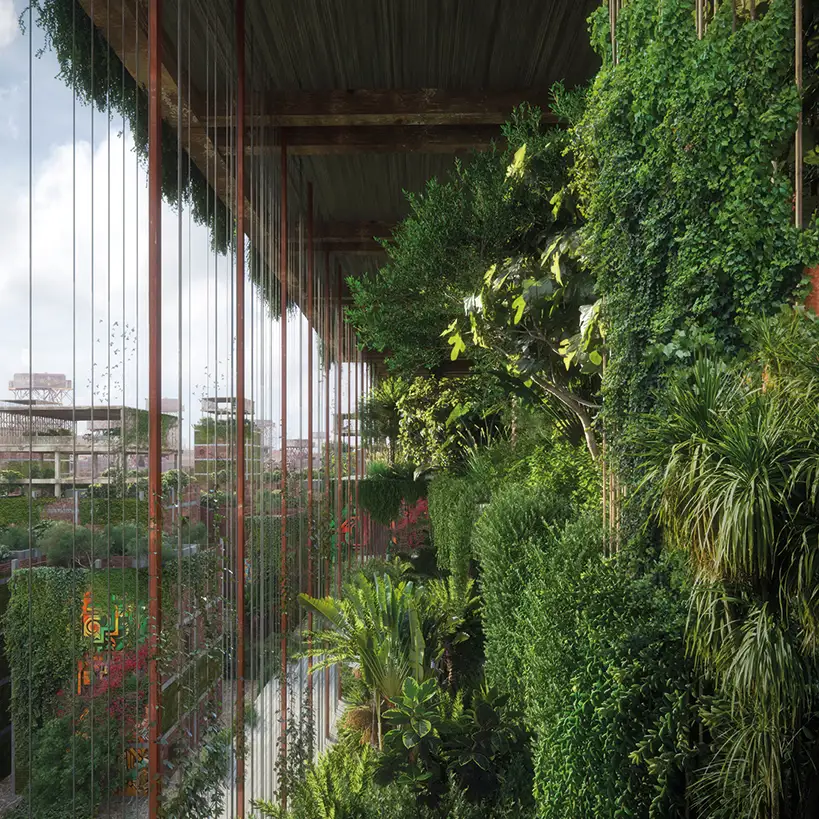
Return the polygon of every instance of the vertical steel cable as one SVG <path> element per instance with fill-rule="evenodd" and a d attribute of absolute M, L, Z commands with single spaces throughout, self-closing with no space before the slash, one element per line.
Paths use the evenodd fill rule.
<path fill-rule="evenodd" d="M 287 534 L 288 512 L 288 491 L 287 486 L 288 468 L 287 445 L 287 382 L 288 362 L 287 355 L 288 275 L 288 210 L 287 206 L 288 178 L 287 147 L 283 131 L 281 137 L 280 205 L 281 211 L 280 237 L 281 337 L 281 397 L 281 552 L 280 564 L 281 614 L 281 635 L 280 724 L 280 747 L 282 769 L 287 765 L 287 726 L 288 688 L 287 637 L 288 619 L 287 615 L 288 595 L 287 585 L 288 539 Z M 287 786 L 283 780 L 280 789 L 280 798 L 283 809 L 287 804 Z"/>
<path fill-rule="evenodd" d="M 105 416 L 107 452 L 106 470 L 107 474 L 106 490 L 106 615 L 110 623 L 112 618 L 111 605 L 111 477 L 111 437 L 110 432 L 112 399 L 111 392 L 111 153 L 110 126 L 111 120 L 110 97 L 110 48 L 105 51 L 106 65 L 106 153 L 107 157 L 106 180 L 107 191 L 106 212 L 107 221 L 106 228 L 106 270 L 107 360 L 106 409 Z M 106 770 L 111 771 L 111 738 L 107 735 L 105 752 L 106 756 Z M 111 685 L 106 686 L 106 702 L 107 714 L 111 713 Z M 110 30 L 110 0 L 106 0 L 106 30 Z M 109 814 L 111 807 L 111 792 L 109 788 L 105 798 Z M 109 652 L 109 662 L 114 661 Z"/>
<path fill-rule="evenodd" d="M 244 741 L 245 586 L 245 484 L 246 472 L 245 457 L 245 292 L 244 288 L 245 202 L 245 152 L 245 13 L 244 0 L 236 0 L 237 86 L 236 127 L 236 211 L 237 215 L 236 248 L 236 371 L 237 505 L 236 551 L 237 555 L 237 689 L 236 693 L 237 721 L 237 798 L 239 819 L 244 819 L 245 788 Z"/>
<path fill-rule="evenodd" d="M 182 479 L 182 434 L 183 413 L 182 408 L 183 386 L 182 376 L 183 366 L 183 155 L 183 121 L 182 78 L 177 76 L 177 95 L 176 102 L 177 124 L 177 267 L 177 435 L 176 457 L 177 479 L 175 490 L 175 507 L 173 511 L 173 521 L 176 527 L 177 576 L 176 580 L 177 614 L 176 667 L 176 711 L 178 720 L 185 719 L 183 691 L 187 676 L 187 661 L 183 649 L 183 631 L 185 624 L 183 597 L 183 548 L 182 501 L 183 494 Z M 182 0 L 177 0 L 176 35 L 177 54 L 180 66 L 184 60 L 182 25 Z M 198 689 L 194 688 L 194 702 L 198 704 Z"/>
<path fill-rule="evenodd" d="M 122 292 L 120 337 L 122 392 L 120 410 L 120 460 L 122 465 L 121 486 L 121 495 L 125 497 L 127 471 L 126 436 L 122 434 L 125 418 L 127 379 L 126 364 L 126 266 L 127 262 L 126 249 L 126 210 L 125 206 L 126 188 L 126 146 L 127 120 L 123 111 L 121 123 L 122 153 L 122 194 L 123 198 L 122 221 Z M 126 717 L 127 707 L 123 707 L 121 727 L 122 733 L 120 772 L 120 787 L 122 792 L 126 793 L 127 777 L 126 755 L 127 747 L 125 734 L 127 722 Z M 126 99 L 126 90 L 125 67 L 123 62 L 121 69 L 120 90 L 122 98 Z M 122 698 L 125 703 L 126 695 L 124 685 L 126 674 L 126 656 L 123 650 L 121 670 L 123 682 Z M 139 742 L 136 726 L 139 712 L 135 711 L 133 743 Z M 124 32 L 125 4 L 121 8 L 121 16 L 120 23 Z M 136 617 L 139 617 L 139 600 L 135 602 Z M 125 523 L 125 508 L 123 504 L 122 515 L 123 528 Z M 109 396 L 109 405 L 114 403 Z M 136 651 L 139 648 L 137 640 Z"/>
<path fill-rule="evenodd" d="M 90 343 L 90 396 L 91 418 L 90 428 L 91 434 L 91 480 L 94 485 L 97 481 L 96 424 L 95 411 L 96 376 L 95 345 L 94 339 L 96 330 L 96 304 L 95 300 L 96 280 L 95 252 L 96 242 L 95 223 L 96 219 L 95 198 L 96 154 L 95 123 L 94 108 L 90 108 L 90 135 L 91 149 L 90 182 L 91 191 L 90 202 L 90 243 L 91 247 L 90 272 L 90 322 L 91 326 Z M 92 724 L 95 718 L 95 690 L 96 684 L 95 675 L 90 673 L 90 715 Z M 95 540 L 92 533 L 91 541 L 90 574 L 90 587 L 94 589 L 95 567 Z M 95 777 L 95 734 L 91 731 L 90 738 L 91 762 L 91 779 Z M 91 53 L 91 67 L 89 71 L 91 82 L 95 82 L 93 75 L 93 67 L 96 63 L 95 56 L 95 44 L 92 40 Z M 93 533 L 96 522 L 96 504 L 92 499 L 90 521 Z M 91 19 L 94 19 L 94 0 L 91 1 Z"/>
<path fill-rule="evenodd" d="M 77 217 L 76 198 L 77 176 L 76 150 L 77 134 L 77 72 L 74 68 L 71 73 L 72 101 L 72 383 L 72 492 L 75 508 L 78 502 L 76 485 L 77 473 L 77 404 L 76 399 L 77 377 Z M 76 770 L 76 741 L 77 685 L 71 684 L 71 695 L 72 741 L 71 745 L 72 771 Z M 77 623 L 76 600 L 77 596 L 76 575 L 73 571 L 71 577 L 71 623 Z M 72 66 L 76 65 L 76 4 L 72 9 Z M 76 628 L 71 628 L 71 647 L 72 669 L 77 668 L 78 649 L 76 637 Z M 76 564 L 77 514 L 72 514 L 72 566 Z M 77 795 L 76 790 L 76 777 L 72 774 L 72 819 L 76 814 Z M 16 762 L 12 758 L 12 771 Z M 125 394 L 123 386 L 123 402 Z"/>
<path fill-rule="evenodd" d="M 28 60 L 29 66 L 28 121 L 29 138 L 28 149 L 28 379 L 29 383 L 28 398 L 28 430 L 29 454 L 28 481 L 28 552 L 27 584 L 28 646 L 28 677 L 30 681 L 33 677 L 33 630 L 32 626 L 33 608 L 32 568 L 33 528 L 33 491 L 32 474 L 33 452 L 33 279 L 34 228 L 33 223 L 33 183 L 34 161 L 33 155 L 34 89 L 33 58 L 34 54 L 33 39 L 33 8 L 30 4 L 28 11 Z M 28 766 L 28 807 L 29 819 L 32 819 L 31 806 L 33 759 L 33 742 L 32 738 L 33 716 L 33 699 L 32 686 L 28 685 L 28 735 L 27 740 Z"/>
<path fill-rule="evenodd" d="M 343 278 L 341 265 L 338 263 L 336 294 L 336 318 L 335 329 L 337 345 L 336 358 L 336 394 L 335 398 L 336 418 L 336 498 L 335 521 L 336 545 L 336 596 L 341 599 L 342 585 L 342 565 L 343 557 L 342 534 L 343 498 L 342 469 L 342 372 L 343 350 L 342 299 Z M 341 667 L 337 666 L 336 702 L 340 701 L 342 696 L 342 690 Z"/>
<path fill-rule="evenodd" d="M 797 125 L 795 137 L 795 206 L 794 210 L 796 227 L 800 229 L 803 227 L 803 109 L 802 102 L 803 80 L 803 13 L 802 0 L 795 0 L 795 81 L 800 97 L 800 106 L 797 119 Z"/>
<path fill-rule="evenodd" d="M 330 261 L 330 253 L 325 251 L 324 306 L 323 338 L 325 397 L 325 416 L 324 495 L 327 520 L 324 527 L 327 532 L 331 531 L 332 512 L 331 497 L 330 403 L 330 360 L 332 345 L 330 329 L 331 300 Z M 330 736 L 330 669 L 326 668 L 324 675 L 324 737 L 327 741 Z M 331 545 L 329 541 L 326 546 L 325 571 L 325 595 L 330 595 L 332 584 L 330 571 Z"/>
<path fill-rule="evenodd" d="M 161 298 L 162 279 L 161 240 L 161 25 L 162 0 L 149 0 L 149 154 L 148 163 L 149 185 L 149 214 L 148 221 L 149 243 L 149 460 L 149 620 L 150 642 L 149 677 L 149 819 L 159 819 L 161 781 L 161 684 L 159 668 L 161 617 L 161 559 L 162 537 L 161 478 Z"/>
<path fill-rule="evenodd" d="M 140 204 L 141 200 L 139 195 L 142 179 L 142 170 L 138 157 L 135 156 L 134 163 L 135 208 L 134 219 L 135 247 L 135 273 L 134 292 L 135 314 L 134 320 L 135 352 L 135 398 L 138 403 L 140 377 L 141 353 L 139 342 L 140 312 L 140 244 L 139 240 L 141 223 Z M 140 696 L 144 696 L 144 686 L 146 681 L 140 673 L 141 669 L 138 664 L 136 668 L 136 688 L 134 701 L 135 713 L 139 713 Z M 138 76 L 140 69 L 140 25 L 135 25 L 134 37 L 135 61 Z M 140 574 L 137 570 L 134 574 L 134 589 L 135 600 L 138 606 L 144 593 L 140 585 Z M 137 423 L 136 443 L 137 465 L 144 445 L 142 430 Z M 136 515 L 136 557 L 138 566 L 141 557 L 140 542 L 140 516 Z M 136 105 L 134 133 L 139 133 L 140 125 L 140 106 Z M 134 0 L 134 19 L 140 21 L 140 0 Z M 148 775 L 150 789 L 150 757 Z M 134 94 L 136 99 L 139 93 L 135 87 Z M 149 651 L 151 651 L 151 643 L 149 634 Z M 124 393 L 124 401 L 128 397 Z M 149 689 L 151 684 L 147 680 Z M 150 722 L 150 713 L 147 718 Z"/>
<path fill-rule="evenodd" d="M 314 268 L 313 243 L 314 218 L 313 189 L 312 183 L 308 183 L 307 190 L 307 329 L 308 338 L 307 361 L 307 502 L 307 595 L 314 595 L 314 520 L 313 497 L 313 410 L 313 338 L 314 304 L 313 279 Z M 313 622 L 313 613 L 311 608 L 307 616 L 308 643 L 307 652 L 308 693 L 307 698 L 308 706 L 312 711 L 313 703 L 313 642 L 312 638 Z"/>

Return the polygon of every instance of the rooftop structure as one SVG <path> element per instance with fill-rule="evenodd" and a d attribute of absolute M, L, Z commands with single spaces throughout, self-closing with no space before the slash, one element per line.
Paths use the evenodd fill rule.
<path fill-rule="evenodd" d="M 15 373 L 9 384 L 9 389 L 14 395 L 15 399 L 22 399 L 39 403 L 62 403 L 72 391 L 72 383 L 64 374 L 42 373 Z"/>
<path fill-rule="evenodd" d="M 147 427 L 147 412 L 133 408 L 105 405 L 88 405 L 74 406 L 13 401 L 0 402 L 0 464 L 12 465 L 24 463 L 41 465 L 40 474 L 46 471 L 54 477 L 32 477 L 25 481 L 40 490 L 53 488 L 54 496 L 60 497 L 65 487 L 84 489 L 90 485 L 113 480 L 105 472 L 117 469 L 117 480 L 135 481 L 137 470 L 144 467 L 148 450 Z M 176 465 L 178 438 L 178 420 L 173 415 L 163 415 L 163 458 L 168 469 Z"/>

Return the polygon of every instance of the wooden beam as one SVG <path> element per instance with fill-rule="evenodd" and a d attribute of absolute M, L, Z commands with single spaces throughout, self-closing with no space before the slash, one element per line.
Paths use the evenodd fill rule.
<path fill-rule="evenodd" d="M 525 88 L 506 91 L 457 92 L 440 89 L 346 89 L 275 91 L 255 97 L 245 117 L 252 125 L 273 127 L 318 126 L 412 125 L 419 126 L 454 124 L 503 124 L 514 108 L 524 100 L 545 110 L 544 119 L 556 121 L 548 108 L 552 95 L 548 88 Z M 208 126 L 224 126 L 232 124 L 234 118 L 221 115 L 208 120 Z"/>
<path fill-rule="evenodd" d="M 454 153 L 462 151 L 487 149 L 492 141 L 501 142 L 503 137 L 498 126 L 489 125 L 400 126 L 365 126 L 289 127 L 264 135 L 254 134 L 252 153 L 267 153 L 278 144 L 283 133 L 290 154 L 301 156 L 324 155 L 345 155 L 359 153 L 398 153 L 409 152 L 432 153 Z M 215 128 L 210 131 L 212 141 L 220 145 L 228 145 L 228 128 Z"/>
<path fill-rule="evenodd" d="M 351 255 L 374 255 L 383 254 L 387 251 L 374 239 L 353 241 L 347 240 L 335 240 L 327 240 L 317 245 L 317 249 L 323 252 Z"/>
<path fill-rule="evenodd" d="M 326 222 L 316 226 L 315 235 L 316 241 L 320 243 L 333 242 L 354 242 L 369 241 L 375 238 L 388 238 L 396 226 L 395 223 L 379 221 L 365 221 L 361 222 Z"/>

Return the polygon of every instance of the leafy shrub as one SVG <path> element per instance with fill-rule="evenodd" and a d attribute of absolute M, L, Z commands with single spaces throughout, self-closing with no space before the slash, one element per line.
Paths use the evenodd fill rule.
<path fill-rule="evenodd" d="M 685 655 L 684 636 L 688 594 L 665 564 L 647 576 L 633 573 L 625 556 L 606 562 L 597 553 L 601 532 L 599 523 L 592 514 L 569 524 L 559 538 L 529 552 L 531 575 L 520 604 L 529 616 L 524 677 L 530 723 L 539 736 L 536 747 L 536 795 L 542 819 L 570 816 L 612 817 L 630 815 L 666 819 L 688 815 L 686 785 L 701 764 L 692 740 L 697 722 L 696 701 L 691 695 L 694 668 Z"/>
<path fill-rule="evenodd" d="M 47 720 L 35 733 L 30 786 L 23 791 L 25 801 L 9 815 L 7 819 L 26 819 L 31 815 L 40 819 L 72 819 L 79 816 L 92 816 L 111 788 L 123 785 L 121 759 L 123 743 L 120 720 L 109 714 L 103 704 L 89 712 L 84 703 L 78 702 L 73 713 L 64 713 Z"/>
<path fill-rule="evenodd" d="M 474 693 L 468 708 L 458 700 L 447 702 L 433 677 L 419 683 L 409 677 L 404 683 L 401 695 L 395 698 L 394 707 L 385 712 L 384 719 L 390 727 L 384 741 L 384 754 L 379 759 L 377 781 L 395 783 L 411 788 L 420 806 L 439 807 L 452 782 L 469 803 L 482 803 L 486 809 L 495 801 L 509 772 L 514 771 L 521 785 L 518 800 L 521 808 L 530 804 L 531 782 L 526 782 L 526 772 L 532 773 L 528 758 L 527 736 L 520 717 L 506 707 L 508 698 L 491 689 L 484 688 Z"/>
<path fill-rule="evenodd" d="M 472 534 L 474 525 L 479 513 L 478 502 L 481 490 L 474 481 L 468 478 L 447 473 L 441 473 L 433 478 L 429 486 L 429 509 L 433 540 L 437 553 L 438 564 L 441 568 L 449 571 L 463 583 L 467 575 L 472 557 Z"/>
<path fill-rule="evenodd" d="M 483 626 L 486 643 L 486 671 L 488 681 L 513 697 L 514 704 L 521 706 L 522 693 L 517 686 L 527 645 L 526 611 L 520 608 L 521 591 L 527 583 L 530 567 L 525 553 L 531 541 L 542 542 L 549 533 L 560 529 L 571 512 L 568 501 L 534 487 L 512 484 L 499 490 L 479 518 L 474 533 L 475 552 L 480 565 L 480 581 L 483 598 Z"/>
<path fill-rule="evenodd" d="M 7 556 L 10 551 L 27 550 L 32 539 L 29 531 L 28 526 L 15 525 L 11 525 L 0 531 L 0 546 L 4 551 Z"/>
<path fill-rule="evenodd" d="M 225 797 L 223 786 L 225 778 L 229 773 L 232 754 L 232 732 L 227 728 L 209 730 L 198 747 L 195 754 L 188 753 L 183 761 L 179 785 L 166 799 L 162 807 L 162 816 L 168 819 L 209 819 L 220 814 L 224 807 Z"/>
<path fill-rule="evenodd" d="M 451 468 L 462 461 L 466 444 L 488 440 L 500 421 L 499 404 L 506 398 L 491 378 L 472 377 L 457 379 L 415 378 L 397 402 L 400 421 L 397 456 L 402 462 L 417 464 L 425 468 Z"/>
<path fill-rule="evenodd" d="M 95 534 L 90 528 L 83 526 L 78 526 L 65 522 L 57 522 L 42 538 L 40 545 L 50 565 L 70 568 L 76 566 L 90 568 L 95 557 L 100 557 L 106 554 L 105 548 L 102 544 L 100 535 L 95 545 Z"/>
<path fill-rule="evenodd" d="M 277 805 L 262 801 L 256 803 L 254 807 L 261 817 L 280 819 L 417 819 L 414 799 L 407 789 L 396 787 L 381 788 L 373 782 L 376 765 L 376 752 L 370 745 L 361 745 L 355 736 L 347 735 L 320 756 L 316 764 L 308 770 L 303 780 L 291 793 L 289 799 L 289 810 L 284 811 Z"/>

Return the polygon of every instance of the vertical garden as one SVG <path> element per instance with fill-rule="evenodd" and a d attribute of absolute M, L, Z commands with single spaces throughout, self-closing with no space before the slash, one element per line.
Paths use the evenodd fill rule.
<path fill-rule="evenodd" d="M 361 487 L 361 503 L 377 520 L 402 520 L 423 504 L 432 524 L 411 541 L 394 538 L 391 561 L 371 561 L 350 574 L 340 599 L 310 600 L 327 661 L 344 664 L 346 710 L 335 747 L 291 774 L 289 811 L 261 803 L 260 815 L 303 817 L 715 817 L 810 817 L 818 815 L 819 655 L 819 440 L 817 436 L 819 325 L 804 303 L 811 284 L 805 272 L 819 263 L 819 235 L 808 195 L 802 228 L 794 220 L 794 137 L 800 105 L 805 112 L 806 190 L 812 192 L 817 48 L 813 5 L 804 8 L 804 94 L 794 83 L 794 4 L 788 0 L 707 4 L 700 37 L 691 0 L 628 0 L 613 22 L 608 3 L 591 16 L 588 29 L 603 66 L 587 88 L 552 90 L 559 128 L 543 126 L 539 110 L 515 110 L 497 146 L 463 164 L 410 199 L 411 214 L 393 234 L 384 268 L 351 284 L 355 305 L 348 311 L 363 345 L 385 353 L 390 370 L 363 406 L 365 426 L 384 454 Z M 429 371 L 459 357 L 469 362 L 467 377 L 434 378 Z"/>

